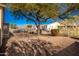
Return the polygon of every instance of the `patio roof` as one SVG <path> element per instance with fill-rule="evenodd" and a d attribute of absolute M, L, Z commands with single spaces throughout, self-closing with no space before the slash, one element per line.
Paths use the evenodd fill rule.
<path fill-rule="evenodd" d="M 0 7 L 6 7 L 6 4 L 1 4 L 0 2 Z"/>

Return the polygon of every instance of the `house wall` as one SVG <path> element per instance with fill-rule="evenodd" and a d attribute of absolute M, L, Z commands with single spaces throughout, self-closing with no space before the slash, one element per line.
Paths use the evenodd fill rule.
<path fill-rule="evenodd" d="M 53 29 L 58 29 L 58 26 L 61 24 L 57 22 L 53 23 L 47 25 L 47 30 L 51 31 L 49 30 Z"/>
<path fill-rule="evenodd" d="M 3 36 L 2 31 L 3 19 L 3 8 L 4 7 L 0 6 L 0 47 L 2 44 L 2 40 L 3 37 L 2 34 Z"/>
<path fill-rule="evenodd" d="M 2 43 L 3 39 L 3 28 L 4 16 L 4 12 L 5 8 L 3 4 L 0 4 L 0 46 L 2 46 L 3 41 Z"/>
<path fill-rule="evenodd" d="M 0 6 L 0 30 L 2 26 L 2 8 Z"/>

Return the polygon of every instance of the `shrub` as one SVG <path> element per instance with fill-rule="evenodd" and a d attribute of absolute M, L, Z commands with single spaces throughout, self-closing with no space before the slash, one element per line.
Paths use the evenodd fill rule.
<path fill-rule="evenodd" d="M 58 35 L 59 31 L 58 29 L 52 29 L 51 31 L 51 35 L 55 35 L 53 36 Z"/>

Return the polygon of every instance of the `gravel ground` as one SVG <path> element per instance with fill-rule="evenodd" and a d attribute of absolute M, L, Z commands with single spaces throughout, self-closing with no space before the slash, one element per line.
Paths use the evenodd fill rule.
<path fill-rule="evenodd" d="M 7 42 L 6 46 L 8 47 L 6 48 L 11 47 L 12 43 L 13 42 L 26 41 L 27 39 L 31 39 L 32 41 L 32 39 L 37 40 L 38 39 L 48 42 L 52 43 L 53 47 L 54 45 L 53 50 L 55 50 L 54 55 L 57 56 L 73 56 L 77 55 L 75 56 L 79 55 L 79 40 L 77 39 L 73 39 L 68 37 L 56 36 L 40 35 L 39 36 L 35 35 L 27 35 L 29 36 L 23 35 L 25 36 L 21 35 L 16 35 L 12 37 L 7 41 Z"/>

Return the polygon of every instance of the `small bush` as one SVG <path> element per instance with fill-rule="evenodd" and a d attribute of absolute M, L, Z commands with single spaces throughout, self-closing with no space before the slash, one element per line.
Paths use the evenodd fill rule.
<path fill-rule="evenodd" d="M 53 36 L 58 35 L 59 31 L 58 29 L 52 29 L 51 31 L 51 35 L 55 35 Z"/>

